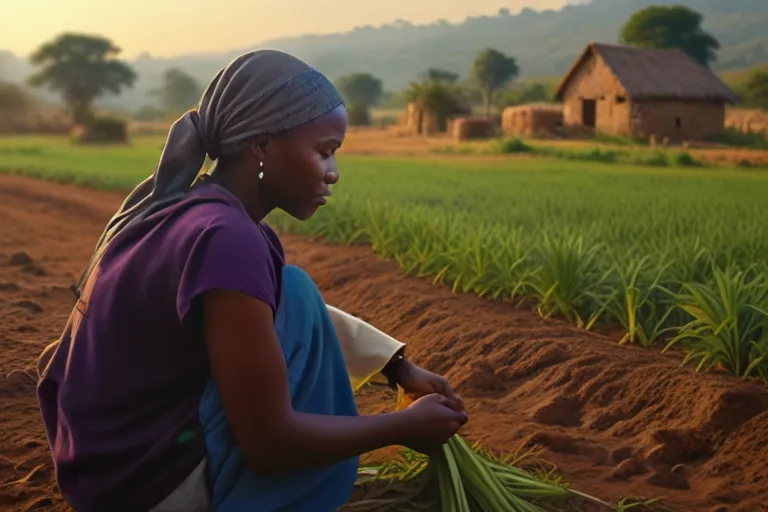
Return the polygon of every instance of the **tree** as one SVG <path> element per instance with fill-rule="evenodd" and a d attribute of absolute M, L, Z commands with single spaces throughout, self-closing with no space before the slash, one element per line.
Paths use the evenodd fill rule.
<path fill-rule="evenodd" d="M 752 69 L 741 88 L 743 99 L 747 104 L 764 110 L 768 110 L 768 67 Z"/>
<path fill-rule="evenodd" d="M 651 49 L 676 49 L 685 53 L 706 67 L 716 60 L 716 51 L 720 46 L 718 40 L 703 30 L 701 26 L 702 20 L 701 14 L 687 7 L 681 6 L 652 6 L 636 12 L 622 28 L 620 36 L 621 42 L 628 46 Z"/>
<path fill-rule="evenodd" d="M 501 110 L 508 107 L 549 101 L 553 94 L 551 88 L 546 84 L 539 82 L 529 82 L 516 87 L 504 90 L 499 93 L 496 98 L 495 105 Z"/>
<path fill-rule="evenodd" d="M 43 68 L 29 79 L 29 84 L 37 87 L 46 86 L 51 90 L 61 92 L 64 100 L 71 109 L 75 122 L 85 124 L 92 119 L 92 105 L 95 100 L 106 93 L 118 94 L 125 87 L 132 87 L 136 79 L 135 71 L 115 57 L 122 51 L 109 40 L 98 36 L 65 33 L 42 45 L 31 57 L 32 63 Z"/>
<path fill-rule="evenodd" d="M 176 68 L 171 68 L 165 72 L 163 80 L 163 85 L 158 89 L 151 91 L 151 95 L 158 97 L 162 106 L 171 114 L 179 114 L 193 107 L 199 101 L 203 91 L 201 87 L 194 77 Z"/>
<path fill-rule="evenodd" d="M 426 81 L 444 82 L 449 84 L 453 84 L 457 82 L 459 78 L 459 74 L 446 70 L 438 68 L 429 68 L 426 72 L 424 77 Z"/>
<path fill-rule="evenodd" d="M 356 73 L 344 76 L 338 79 L 336 86 L 343 97 L 352 105 L 357 105 L 369 107 L 374 106 L 381 99 L 383 92 L 382 81 L 368 73 Z"/>
<path fill-rule="evenodd" d="M 366 125 L 370 124 L 370 119 L 369 108 L 377 104 L 380 100 L 383 94 L 383 89 L 381 80 L 367 73 L 354 73 L 354 74 L 343 76 L 337 81 L 336 86 L 340 93 L 348 104 L 348 111 L 349 121 L 351 125 Z"/>
<path fill-rule="evenodd" d="M 513 57 L 509 57 L 497 50 L 489 48 L 479 54 L 474 62 L 471 75 L 478 84 L 484 97 L 485 101 L 486 116 L 489 117 L 494 95 L 498 90 L 508 84 L 512 79 L 518 75 L 519 71 L 516 61 Z"/>

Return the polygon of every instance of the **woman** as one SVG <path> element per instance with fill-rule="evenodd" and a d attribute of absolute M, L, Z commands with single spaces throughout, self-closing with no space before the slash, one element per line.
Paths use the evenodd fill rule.
<path fill-rule="evenodd" d="M 325 77 L 299 60 L 279 51 L 260 51 L 242 55 L 222 70 L 208 87 L 197 110 L 186 113 L 172 126 L 156 172 L 131 193 L 105 230 L 78 290 L 80 297 L 61 338 L 42 356 L 38 398 L 55 461 L 59 488 L 76 511 L 194 512 L 203 510 L 332 511 L 349 499 L 359 454 L 390 445 L 405 445 L 427 453 L 445 442 L 468 420 L 462 404 L 445 379 L 416 367 L 400 356 L 401 344 L 325 304 L 311 280 L 297 268 L 285 265 L 281 241 L 261 220 L 276 207 L 304 221 L 325 203 L 329 186 L 339 179 L 334 155 L 346 135 L 347 121 L 342 99 Z M 405 411 L 368 417 L 357 415 L 351 388 L 380 371 L 419 399 Z M 206 154 L 218 164 L 210 177 L 196 181 Z"/>

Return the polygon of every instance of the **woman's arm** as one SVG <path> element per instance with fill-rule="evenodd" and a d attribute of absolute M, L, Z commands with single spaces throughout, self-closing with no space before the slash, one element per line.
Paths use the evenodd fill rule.
<path fill-rule="evenodd" d="M 353 386 L 355 391 L 379 375 L 383 375 L 390 384 L 398 384 L 412 397 L 418 397 L 437 392 L 449 399 L 451 407 L 457 410 L 464 410 L 463 400 L 456 394 L 448 380 L 444 377 L 430 372 L 413 364 L 404 357 L 405 344 L 393 338 L 360 319 L 355 317 L 332 306 L 326 305 L 338 336 Z"/>
<path fill-rule="evenodd" d="M 450 409 L 442 397 L 433 395 L 419 407 L 413 407 L 401 412 L 371 416 L 339 417 L 298 413 L 292 410 L 285 358 L 273 326 L 273 311 L 267 304 L 242 293 L 215 289 L 203 295 L 205 331 L 213 377 L 217 384 L 227 416 L 239 446 L 253 470 L 261 474 L 329 465 L 385 446 L 428 442 L 440 446 L 466 422 L 466 414 Z"/>

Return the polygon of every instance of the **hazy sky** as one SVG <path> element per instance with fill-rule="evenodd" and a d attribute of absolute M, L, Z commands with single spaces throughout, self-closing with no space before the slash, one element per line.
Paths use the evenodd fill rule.
<path fill-rule="evenodd" d="M 416 23 L 430 22 L 442 18 L 454 23 L 472 15 L 495 14 L 499 8 L 507 8 L 514 13 L 525 7 L 537 9 L 558 8 L 572 0 L 206 0 L 0 0 L 0 49 L 10 50 L 18 55 L 28 55 L 41 43 L 64 31 L 73 31 L 98 34 L 109 37 L 124 50 L 124 57 L 132 57 L 146 50 L 155 56 L 168 56 L 186 53 L 248 48 L 261 41 L 278 37 L 311 33 L 343 32 L 360 25 L 380 25 L 400 18 Z"/>

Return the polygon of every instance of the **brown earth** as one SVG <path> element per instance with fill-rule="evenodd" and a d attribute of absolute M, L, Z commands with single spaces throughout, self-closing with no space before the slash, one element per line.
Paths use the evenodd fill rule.
<path fill-rule="evenodd" d="M 524 444 L 537 444 L 546 449 L 545 455 L 578 490 L 615 502 L 625 496 L 663 497 L 666 505 L 678 511 L 760 512 L 768 509 L 768 388 L 721 375 L 698 375 L 688 368 L 679 368 L 679 359 L 630 347 L 620 347 L 606 338 L 554 321 L 543 321 L 531 312 L 465 295 L 452 295 L 448 289 L 399 274 L 396 264 L 374 256 L 369 249 L 328 246 L 294 236 L 283 236 L 290 260 L 308 270 L 330 302 L 407 342 L 412 360 L 434 371 L 446 374 L 465 398 L 471 417 L 465 435 L 496 451 L 512 451 Z M 52 465 L 35 398 L 34 362 L 41 349 L 59 334 L 74 300 L 68 287 L 78 277 L 103 226 L 120 202 L 121 196 L 0 175 L 0 433 L 0 510 L 67 510 L 54 485 Z M 367 390 L 360 397 L 361 410 L 372 412 L 392 408 L 393 400 L 381 391 Z"/>

